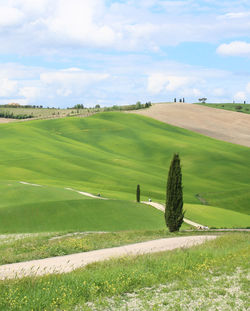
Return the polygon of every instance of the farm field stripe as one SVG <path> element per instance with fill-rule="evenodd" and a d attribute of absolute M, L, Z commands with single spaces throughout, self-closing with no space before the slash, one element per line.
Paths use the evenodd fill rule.
<path fill-rule="evenodd" d="M 250 115 L 236 112 L 208 107 L 195 104 L 181 103 L 163 103 L 159 104 L 155 104 L 148 109 L 142 110 L 137 110 L 130 112 L 150 117 L 163 122 L 169 124 L 190 130 L 198 133 L 224 141 L 245 146 L 250 147 Z"/>
<path fill-rule="evenodd" d="M 21 277 L 66 273 L 85 266 L 91 263 L 97 262 L 124 256 L 133 256 L 164 251 L 173 250 L 177 248 L 190 247 L 196 245 L 202 244 L 203 242 L 217 238 L 217 236 L 208 235 L 209 236 L 193 236 L 173 238 L 167 238 L 132 244 L 119 247 L 110 248 L 75 254 L 71 255 L 61 256 L 19 263 L 4 265 L 0 266 L 0 280 L 8 279 L 23 278 Z"/>

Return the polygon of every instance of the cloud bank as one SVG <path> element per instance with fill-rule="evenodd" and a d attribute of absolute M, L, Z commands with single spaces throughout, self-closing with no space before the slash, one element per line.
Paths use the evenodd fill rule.
<path fill-rule="evenodd" d="M 108 0 L 35 0 L 0 0 L 0 103 L 7 103 L 13 100 L 24 103 L 66 107 L 79 103 L 89 106 L 99 103 L 103 105 L 122 104 L 130 104 L 138 101 L 164 101 L 171 100 L 175 97 L 188 97 L 188 101 L 194 101 L 201 96 L 206 96 L 211 101 L 231 101 L 235 98 L 243 99 L 249 96 L 250 73 L 246 71 L 246 65 L 236 69 L 244 71 L 244 77 L 239 78 L 238 72 L 226 64 L 217 69 L 219 62 L 224 63 L 221 56 L 249 58 L 250 54 L 250 4 L 246 1 L 202 1 L 126 0 L 122 1 Z M 194 46 L 192 52 L 188 51 L 186 57 L 182 50 L 186 43 Z M 203 63 L 196 62 L 195 49 L 198 43 L 203 49 L 197 56 Z M 176 51 L 176 59 L 174 53 L 169 56 L 169 49 Z M 205 52 L 212 47 L 213 51 L 209 55 Z M 203 51 L 206 56 L 202 59 Z M 184 55 L 178 59 L 177 55 Z"/>

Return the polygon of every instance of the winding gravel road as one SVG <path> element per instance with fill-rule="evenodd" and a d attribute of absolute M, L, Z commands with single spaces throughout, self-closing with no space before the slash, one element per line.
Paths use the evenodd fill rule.
<path fill-rule="evenodd" d="M 153 202 L 149 202 L 143 201 L 142 203 L 149 205 L 163 212 L 165 212 L 165 208 L 164 205 L 163 205 L 159 203 Z M 184 222 L 193 226 L 199 229 L 209 229 L 208 227 L 197 223 L 192 221 L 185 218 L 183 220 Z"/>
<path fill-rule="evenodd" d="M 209 235 L 205 235 L 201 236 L 194 236 L 171 238 L 167 238 L 133 244 L 118 247 L 103 249 L 87 252 L 63 256 L 49 258 L 24 262 L 5 265 L 0 266 L 0 280 L 19 278 L 27 276 L 37 276 L 56 273 L 57 274 L 66 273 L 85 266 L 91 263 L 98 262 L 114 258 L 125 256 L 133 256 L 164 251 L 173 250 L 179 248 L 185 248 L 201 244 L 205 241 L 215 239 L 217 236 Z"/>

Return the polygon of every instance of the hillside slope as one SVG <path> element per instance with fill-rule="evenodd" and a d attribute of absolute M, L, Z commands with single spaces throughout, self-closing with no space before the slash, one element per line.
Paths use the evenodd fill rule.
<path fill-rule="evenodd" d="M 106 197 L 127 200 L 135 200 L 135 191 L 137 184 L 141 184 L 142 200 L 147 200 L 150 196 L 154 201 L 165 200 L 165 190 L 169 164 L 174 152 L 179 152 L 182 160 L 184 191 L 184 198 L 186 203 L 199 203 L 195 195 L 201 192 L 204 198 L 208 192 L 210 197 L 207 201 L 212 205 L 249 214 L 250 188 L 250 148 L 219 141 L 145 117 L 133 114 L 113 113 L 99 113 L 89 118 L 73 118 L 4 124 L 0 124 L 0 179 L 5 190 L 10 181 L 23 181 L 45 185 L 51 185 L 59 187 L 68 187 L 92 193 L 99 193 Z M 16 205 L 20 201 L 16 192 Z M 61 194 L 61 201 L 65 197 Z M 33 199 L 36 202 L 35 195 Z"/>
<path fill-rule="evenodd" d="M 231 111 L 216 109 L 195 104 L 177 103 L 172 104 L 155 104 L 148 109 L 138 110 L 132 112 L 142 115 L 154 118 L 157 120 L 173 125 L 181 127 L 208 136 L 225 141 L 250 147 L 250 115 Z"/>

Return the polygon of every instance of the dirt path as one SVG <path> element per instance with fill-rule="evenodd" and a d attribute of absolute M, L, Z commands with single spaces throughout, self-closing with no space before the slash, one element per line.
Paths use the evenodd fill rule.
<path fill-rule="evenodd" d="M 73 191 L 85 196 L 87 196 L 93 198 L 105 200 L 108 200 L 108 198 L 100 197 L 102 196 L 97 196 L 87 192 L 79 191 L 76 190 L 71 188 L 64 188 L 67 190 Z"/>
<path fill-rule="evenodd" d="M 196 104 L 176 103 L 174 104 L 155 104 L 148 109 L 137 110 L 132 112 L 154 118 L 160 121 L 196 132 L 221 140 L 250 147 L 250 114 L 247 114 L 219 109 L 203 106 Z"/>
<path fill-rule="evenodd" d="M 184 217 L 184 222 L 193 226 L 197 228 L 198 229 L 206 230 L 212 232 L 250 232 L 250 229 L 239 229 L 235 228 L 231 229 L 209 229 L 209 227 L 202 225 L 192 221 L 185 218 Z M 162 204 L 154 202 L 147 202 L 145 201 L 141 203 L 143 203 L 151 206 L 163 212 L 165 211 L 165 207 Z M 188 231 L 190 230 L 186 230 L 184 231 Z"/>
<path fill-rule="evenodd" d="M 72 271 L 78 268 L 83 267 L 90 263 L 102 261 L 123 256 L 132 256 L 171 250 L 178 248 L 191 247 L 191 246 L 200 244 L 208 240 L 216 239 L 216 236 L 206 236 L 195 236 L 172 238 L 168 238 L 139 243 L 118 247 L 104 249 L 81 253 L 38 260 L 5 265 L 0 266 L 0 280 L 7 279 L 20 278 L 26 276 L 31 276 L 58 273 L 64 273 Z"/>
<path fill-rule="evenodd" d="M 21 181 L 18 183 L 31 186 L 39 187 L 43 187 L 41 185 L 29 183 L 27 182 Z"/>
<path fill-rule="evenodd" d="M 143 203 L 151 206 L 163 212 L 165 211 L 165 208 L 162 204 L 154 202 L 149 202 L 143 201 L 145 202 L 141 202 Z M 209 229 L 208 227 L 197 223 L 192 221 L 185 218 L 184 217 L 184 222 L 193 226 L 199 229 Z"/>
<path fill-rule="evenodd" d="M 0 118 L 0 124 L 3 123 L 8 123 L 16 121 L 16 119 L 2 118 Z"/>

